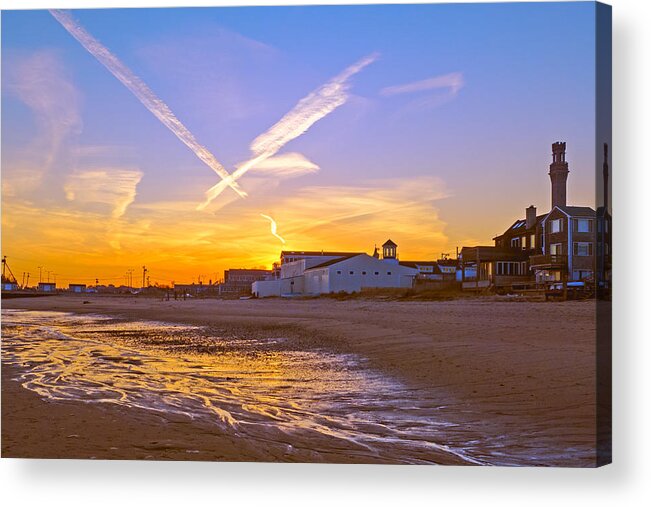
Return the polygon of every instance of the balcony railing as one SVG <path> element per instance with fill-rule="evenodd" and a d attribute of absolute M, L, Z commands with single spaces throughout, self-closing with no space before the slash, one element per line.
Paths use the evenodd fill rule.
<path fill-rule="evenodd" d="M 567 262 L 567 255 L 534 255 L 530 257 L 530 266 L 533 267 L 562 267 L 566 266 Z"/>

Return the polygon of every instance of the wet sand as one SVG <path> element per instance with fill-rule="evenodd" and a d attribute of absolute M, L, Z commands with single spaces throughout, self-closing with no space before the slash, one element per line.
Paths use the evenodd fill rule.
<path fill-rule="evenodd" d="M 170 301 L 129 297 L 68 296 L 2 301 L 2 307 L 104 314 L 131 319 L 147 319 L 209 326 L 223 333 L 244 336 L 283 336 L 293 348 L 324 348 L 337 352 L 358 354 L 369 359 L 369 365 L 414 387 L 436 388 L 446 393 L 444 402 L 448 416 L 472 430 L 495 439 L 505 438 L 505 453 L 525 453 L 533 434 L 538 444 L 557 450 L 559 456 L 548 463 L 578 466 L 595 466 L 594 459 L 569 460 L 563 457 L 574 449 L 595 446 L 595 304 L 590 302 L 545 303 L 504 301 L 495 298 L 434 302 L 405 302 L 369 300 L 204 300 Z M 2 367 L 2 456 L 31 457 L 67 457 L 248 460 L 255 453 L 248 453 L 245 445 L 198 423 L 107 405 L 44 401 L 12 380 L 18 372 Z"/>

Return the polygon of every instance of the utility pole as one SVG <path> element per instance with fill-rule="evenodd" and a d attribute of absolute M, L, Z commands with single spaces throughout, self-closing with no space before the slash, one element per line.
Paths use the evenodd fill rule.
<path fill-rule="evenodd" d="M 30 285 L 29 284 L 30 273 L 28 271 L 27 276 L 26 286 Z M 25 289 L 25 286 L 24 287 Z"/>
<path fill-rule="evenodd" d="M 142 289 L 146 288 L 145 287 L 146 274 L 148 271 L 145 265 L 142 266 L 143 271 L 142 278 Z"/>
<path fill-rule="evenodd" d="M 39 285 L 42 281 L 42 271 L 43 267 L 42 266 L 38 266 L 39 272 Z"/>
<path fill-rule="evenodd" d="M 49 284 L 50 280 L 50 273 L 52 273 L 52 271 L 50 270 L 45 271 L 47 272 L 47 281 Z"/>
<path fill-rule="evenodd" d="M 25 278 L 26 272 L 23 272 L 22 275 L 22 283 L 21 285 L 24 289 L 25 283 Z"/>

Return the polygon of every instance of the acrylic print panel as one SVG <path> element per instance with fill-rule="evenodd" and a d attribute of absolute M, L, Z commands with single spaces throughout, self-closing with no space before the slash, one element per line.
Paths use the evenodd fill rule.
<path fill-rule="evenodd" d="M 610 462 L 611 120 L 610 6 L 592 2 L 2 11 L 2 456 L 7 457 L 589 467 Z"/>

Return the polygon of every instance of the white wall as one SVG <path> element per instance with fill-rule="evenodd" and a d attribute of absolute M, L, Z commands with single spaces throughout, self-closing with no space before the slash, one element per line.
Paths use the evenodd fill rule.
<path fill-rule="evenodd" d="M 333 292 L 330 287 L 329 268 L 327 267 L 305 271 L 305 293 L 310 294 L 319 294 Z"/>
<path fill-rule="evenodd" d="M 288 278 L 302 275 L 305 270 L 318 265 L 342 257 L 340 256 L 328 256 L 318 255 L 320 256 L 305 257 L 305 258 L 290 262 L 281 265 L 281 278 Z"/>
<path fill-rule="evenodd" d="M 304 293 L 304 283 L 305 277 L 302 275 L 289 278 L 285 278 L 281 279 L 281 295 L 301 294 Z"/>
<path fill-rule="evenodd" d="M 380 260 L 366 254 L 359 255 L 322 268 L 312 269 L 305 271 L 305 292 L 312 294 L 345 292 L 347 293 L 358 292 L 365 288 L 407 288 L 412 286 L 413 279 L 418 273 L 417 269 L 401 266 L 396 262 Z"/>
<path fill-rule="evenodd" d="M 298 277 L 285 278 L 274 280 L 269 280 L 257 281 L 252 284 L 252 294 L 259 298 L 297 294 L 302 294 L 304 291 L 304 276 L 296 276 Z"/>
<path fill-rule="evenodd" d="M 301 259 L 296 261 L 286 263 L 281 265 L 281 278 L 288 278 L 302 275 L 305 270 L 306 263 L 306 259 Z"/>
<path fill-rule="evenodd" d="M 281 280 L 263 280 L 253 282 L 251 291 L 253 295 L 260 298 L 276 296 L 281 296 Z"/>

